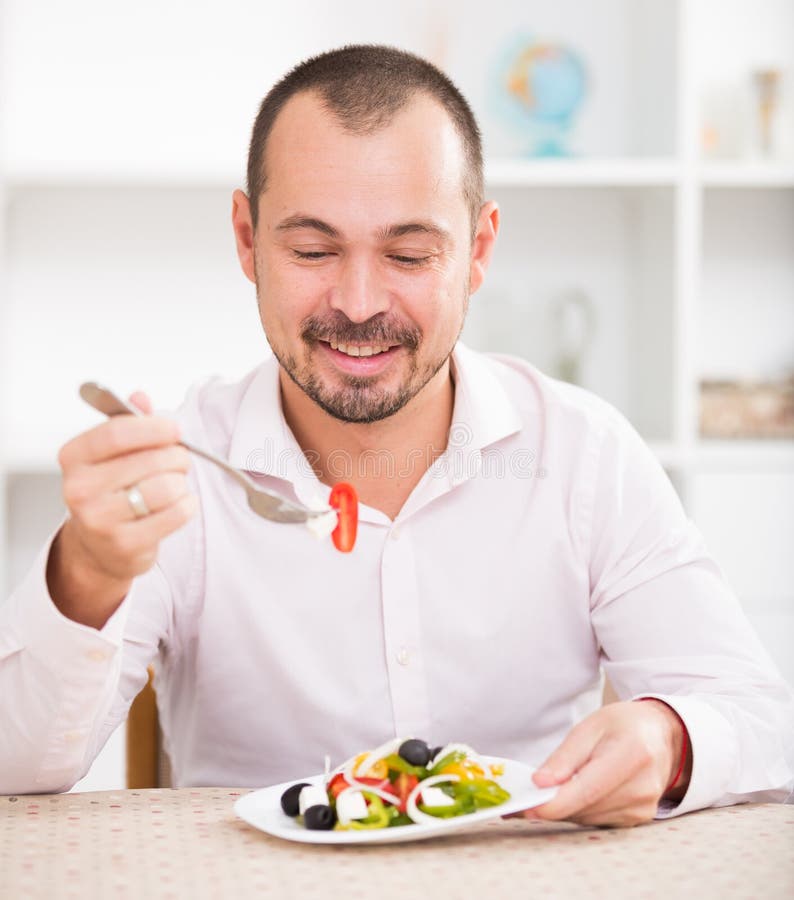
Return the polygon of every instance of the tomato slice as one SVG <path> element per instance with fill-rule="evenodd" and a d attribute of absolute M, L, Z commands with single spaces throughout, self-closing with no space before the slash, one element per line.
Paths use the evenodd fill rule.
<path fill-rule="evenodd" d="M 400 812 L 405 813 L 407 808 L 406 803 L 409 795 L 419 782 L 417 776 L 402 772 L 399 773 L 392 786 L 392 790 L 394 790 L 397 796 L 397 805 Z"/>
<path fill-rule="evenodd" d="M 341 792 L 350 786 L 342 773 L 337 773 L 329 782 L 326 788 L 327 792 L 330 793 L 335 800 Z"/>
<path fill-rule="evenodd" d="M 333 776 L 326 786 L 327 792 L 336 800 L 340 793 L 351 786 L 345 778 L 343 773 L 340 772 Z M 391 793 L 391 785 L 388 778 L 380 779 L 372 777 L 360 777 L 356 776 L 356 781 L 368 786 L 372 786 Z M 394 803 L 398 803 L 398 798 L 394 797 Z"/>
<path fill-rule="evenodd" d="M 342 552 L 350 552 L 353 548 L 356 539 L 358 519 L 358 498 L 354 487 L 347 483 L 338 483 L 332 488 L 329 500 L 330 506 L 338 512 L 338 523 L 331 536 L 335 547 Z"/>

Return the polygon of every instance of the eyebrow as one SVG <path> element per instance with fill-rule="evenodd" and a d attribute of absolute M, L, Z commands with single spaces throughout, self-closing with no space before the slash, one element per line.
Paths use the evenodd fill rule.
<path fill-rule="evenodd" d="M 379 229 L 376 234 L 378 240 L 385 241 L 411 234 L 428 234 L 436 237 L 449 244 L 452 240 L 450 232 L 433 222 L 429 221 L 417 221 L 395 224 Z M 341 236 L 339 231 L 327 222 L 311 216 L 294 215 L 283 220 L 276 226 L 275 231 L 288 231 L 300 229 L 313 229 L 335 239 Z"/>

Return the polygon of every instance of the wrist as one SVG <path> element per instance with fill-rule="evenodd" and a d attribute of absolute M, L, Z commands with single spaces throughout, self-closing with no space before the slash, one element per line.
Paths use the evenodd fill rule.
<path fill-rule="evenodd" d="M 100 570 L 85 552 L 74 530 L 71 520 L 67 520 L 54 538 L 47 561 L 46 578 L 49 594 L 56 608 L 65 616 L 81 624 L 101 629 L 120 604 L 129 590 L 132 581 L 117 579 Z"/>
<path fill-rule="evenodd" d="M 659 698 L 648 697 L 638 699 L 644 702 L 650 702 L 663 714 L 668 726 L 668 737 L 670 749 L 670 763 L 666 787 L 662 795 L 663 800 L 681 800 L 685 794 L 691 777 L 692 765 L 692 754 L 691 745 L 685 723 L 675 709 Z"/>

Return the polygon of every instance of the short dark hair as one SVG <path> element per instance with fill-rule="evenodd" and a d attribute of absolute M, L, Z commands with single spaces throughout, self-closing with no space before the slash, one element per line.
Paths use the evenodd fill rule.
<path fill-rule="evenodd" d="M 301 91 L 316 91 L 325 107 L 334 114 L 345 129 L 353 133 L 368 134 L 388 125 L 396 114 L 417 93 L 424 93 L 439 102 L 449 115 L 462 141 L 466 161 L 463 190 L 470 213 L 472 238 L 475 232 L 484 192 L 481 133 L 469 104 L 451 80 L 433 64 L 409 52 L 385 45 L 348 45 L 307 59 L 288 72 L 268 93 L 262 102 L 253 127 L 247 164 L 247 190 L 250 201 L 253 226 L 257 226 L 259 197 L 266 187 L 264 160 L 267 140 L 279 113 L 289 99 Z"/>

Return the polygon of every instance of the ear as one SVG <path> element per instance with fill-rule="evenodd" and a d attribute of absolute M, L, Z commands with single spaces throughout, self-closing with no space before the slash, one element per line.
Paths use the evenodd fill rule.
<path fill-rule="evenodd" d="M 254 230 L 251 215 L 249 199 L 242 190 L 236 189 L 233 194 L 232 222 L 234 231 L 238 258 L 244 273 L 251 282 L 255 284 L 254 241 Z"/>
<path fill-rule="evenodd" d="M 489 201 L 482 206 L 479 215 L 472 249 L 470 267 L 470 294 L 475 293 L 484 281 L 485 273 L 491 258 L 499 228 L 500 216 L 498 205 L 493 201 Z"/>

